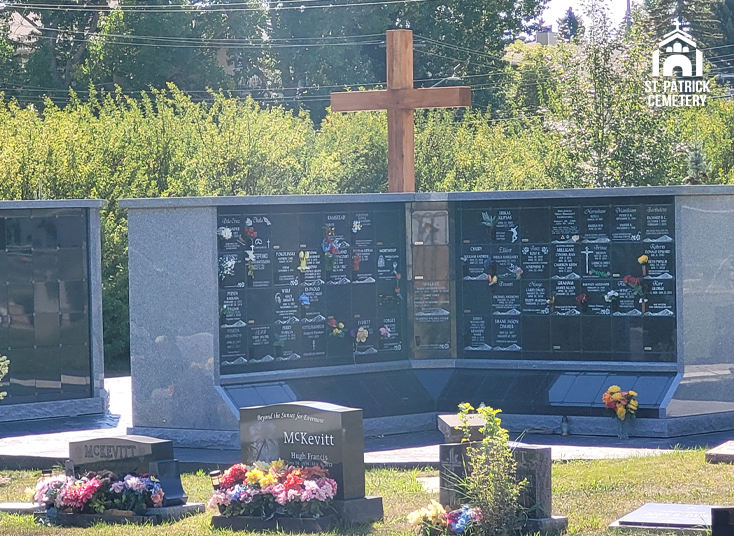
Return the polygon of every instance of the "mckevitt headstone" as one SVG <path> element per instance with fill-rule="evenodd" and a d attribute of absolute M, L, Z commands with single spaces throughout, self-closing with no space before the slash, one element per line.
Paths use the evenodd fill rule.
<path fill-rule="evenodd" d="M 382 518 L 382 500 L 378 497 L 365 498 L 364 446 L 362 410 L 321 402 L 302 401 L 264 406 L 240 408 L 240 435 L 243 463 L 247 465 L 257 461 L 268 462 L 280 459 L 291 465 L 300 467 L 320 465 L 328 469 L 338 486 L 335 507 L 344 521 L 358 523 L 373 521 Z"/>
<path fill-rule="evenodd" d="M 127 436 L 104 438 L 97 438 L 69 443 L 70 458 L 74 465 L 76 471 L 80 473 L 91 471 L 109 470 L 118 473 L 124 474 L 133 472 L 140 474 L 148 473 L 150 462 L 173 459 L 174 457 L 172 441 L 143 436 L 131 435 Z"/>
<path fill-rule="evenodd" d="M 712 510 L 721 507 L 707 505 L 673 504 L 648 503 L 629 514 L 612 523 L 609 528 L 635 528 L 654 529 L 699 530 L 703 531 L 711 529 Z"/>
<path fill-rule="evenodd" d="M 188 500 L 181 483 L 178 460 L 174 459 L 173 445 L 172 441 L 143 436 L 131 435 L 122 437 L 98 438 L 69 443 L 70 463 L 67 462 L 67 473 L 83 474 L 93 471 L 109 470 L 120 475 L 131 473 L 155 475 L 160 481 L 165 495 L 163 506 L 172 506 L 185 504 Z"/>

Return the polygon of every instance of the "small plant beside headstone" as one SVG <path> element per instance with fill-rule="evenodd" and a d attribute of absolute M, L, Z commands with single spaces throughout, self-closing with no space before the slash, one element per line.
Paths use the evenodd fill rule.
<path fill-rule="evenodd" d="M 482 440 L 471 442 L 472 434 L 469 414 L 476 411 L 469 403 L 459 405 L 459 418 L 467 447 L 458 461 L 464 469 L 444 477 L 452 481 L 454 501 L 463 506 L 453 511 L 438 513 L 436 505 L 425 512 L 419 510 L 409 515 L 410 521 L 424 533 L 459 534 L 475 534 L 485 536 L 512 534 L 520 530 L 527 512 L 520 502 L 520 496 L 527 484 L 526 479 L 518 479 L 516 463 L 508 443 L 508 431 L 501 427 L 501 421 L 496 415 L 502 411 L 483 406 L 476 410 L 485 421 L 479 430 Z"/>

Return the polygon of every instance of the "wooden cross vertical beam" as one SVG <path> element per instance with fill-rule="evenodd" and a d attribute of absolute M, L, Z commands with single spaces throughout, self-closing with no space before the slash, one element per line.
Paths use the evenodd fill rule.
<path fill-rule="evenodd" d="M 415 192 L 414 126 L 414 109 L 406 108 L 388 107 L 387 111 L 388 121 L 388 192 Z M 400 30 L 392 30 L 387 32 L 386 42 L 387 56 L 387 90 L 413 90 L 413 42 L 412 31 Z"/>
<path fill-rule="evenodd" d="M 376 91 L 331 93 L 331 111 L 342 112 L 349 112 L 379 110 L 387 110 L 388 120 L 388 192 L 415 192 L 414 135 L 414 110 L 421 108 L 464 107 L 471 105 L 471 89 L 467 87 L 456 87 L 413 89 L 413 38 L 411 30 L 388 30 L 386 39 L 387 61 L 387 89 Z"/>

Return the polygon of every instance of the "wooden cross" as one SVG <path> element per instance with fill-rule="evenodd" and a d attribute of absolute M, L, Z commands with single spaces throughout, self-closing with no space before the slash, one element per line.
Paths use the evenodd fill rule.
<path fill-rule="evenodd" d="M 414 133 L 414 109 L 430 108 L 467 107 L 471 105 L 471 88 L 465 86 L 457 87 L 413 89 L 413 36 L 411 30 L 388 30 L 386 39 L 387 59 L 387 90 L 331 93 L 331 110 L 337 112 L 346 112 L 387 110 L 388 118 L 388 192 L 415 192 Z"/>

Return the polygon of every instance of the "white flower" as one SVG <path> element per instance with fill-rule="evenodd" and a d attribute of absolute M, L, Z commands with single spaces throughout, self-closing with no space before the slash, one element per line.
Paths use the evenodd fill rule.
<path fill-rule="evenodd" d="M 221 227 L 217 229 L 217 234 L 226 240 L 230 240 L 232 238 L 233 234 L 232 230 L 230 228 L 226 227 Z"/>

